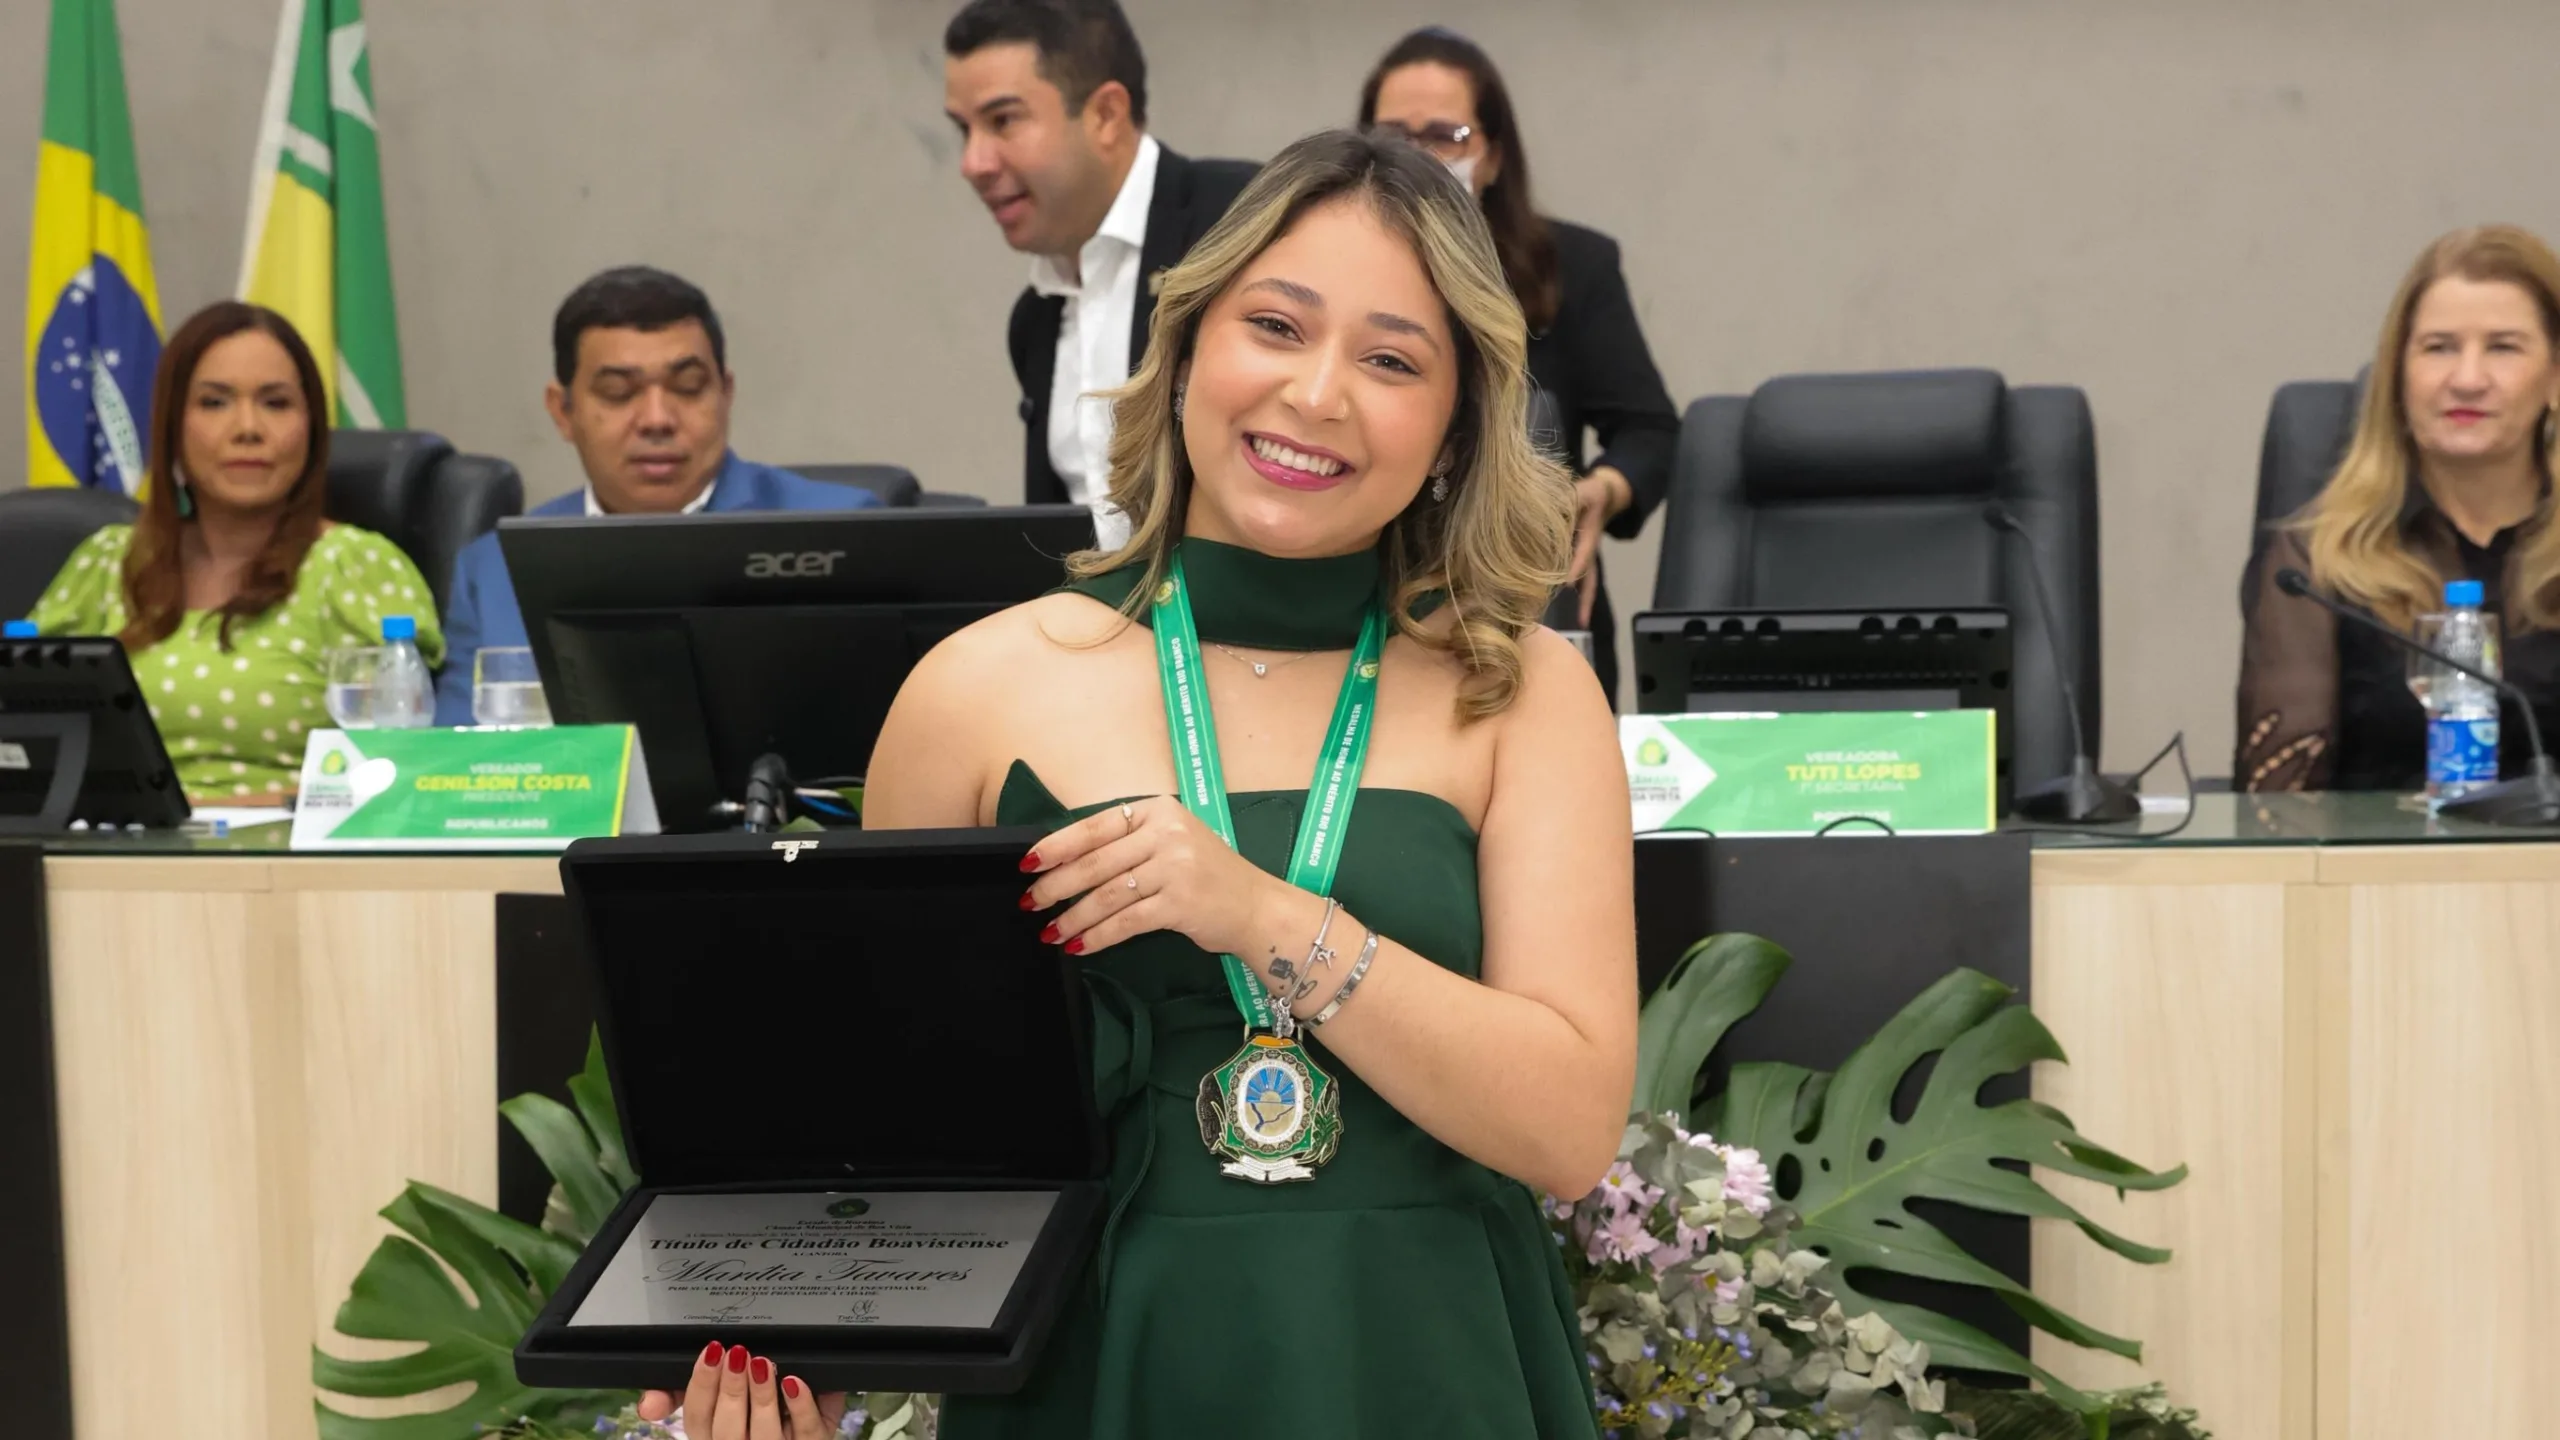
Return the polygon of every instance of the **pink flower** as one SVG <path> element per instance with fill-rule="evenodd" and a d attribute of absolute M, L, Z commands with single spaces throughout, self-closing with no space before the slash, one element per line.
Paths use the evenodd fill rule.
<path fill-rule="evenodd" d="M 1621 1160 L 1612 1164 L 1596 1191 L 1609 1215 L 1615 1217 L 1629 1212 L 1649 1210 L 1660 1198 L 1660 1192 L 1645 1182 L 1628 1162 Z"/>
<path fill-rule="evenodd" d="M 1675 1224 L 1675 1235 L 1670 1242 L 1657 1242 L 1657 1248 L 1650 1253 L 1648 1261 L 1657 1276 L 1666 1274 L 1673 1269 L 1694 1260 L 1712 1237 L 1712 1232 L 1694 1229 L 1683 1223 Z"/>
<path fill-rule="evenodd" d="M 1737 1204 L 1756 1217 L 1765 1216 L 1772 1205 L 1772 1175 L 1755 1149 L 1729 1148 L 1722 1151 L 1726 1167 L 1723 1197 L 1729 1204 Z"/>
<path fill-rule="evenodd" d="M 1642 1213 L 1622 1213 L 1611 1216 L 1605 1226 L 1595 1231 L 1589 1239 L 1589 1257 L 1595 1265 L 1605 1259 L 1633 1263 L 1659 1248 L 1661 1243 L 1645 1229 Z"/>
<path fill-rule="evenodd" d="M 1715 1302 L 1722 1305 L 1737 1305 L 1741 1298 L 1742 1282 L 1738 1280 L 1718 1281 L 1714 1288 Z"/>

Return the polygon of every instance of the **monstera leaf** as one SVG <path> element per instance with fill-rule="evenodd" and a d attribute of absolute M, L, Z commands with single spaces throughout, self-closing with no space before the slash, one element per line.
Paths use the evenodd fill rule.
<path fill-rule="evenodd" d="M 546 1209 L 543 1229 L 584 1248 L 622 1197 L 638 1181 L 628 1161 L 599 1039 L 593 1032 L 583 1072 L 567 1082 L 577 1113 L 542 1094 L 524 1094 L 501 1104 L 500 1111 L 536 1152 L 555 1179 L 555 1190 Z"/>
<path fill-rule="evenodd" d="M 1694 1123 L 1724 1142 L 1755 1147 L 1777 1174 L 1783 1200 L 1802 1217 L 1796 1241 L 1831 1257 L 1830 1284 L 1851 1312 L 1878 1311 L 1907 1338 L 1928 1344 L 1934 1364 L 2031 1377 L 2075 1409 L 2091 1410 L 2093 1402 L 1986 1333 L 1922 1307 L 1876 1299 L 1861 1289 L 1863 1274 L 1880 1271 L 1989 1289 L 2032 1325 L 2076 1344 L 2139 1360 L 2140 1344 L 2083 1325 L 1969 1253 L 1909 1208 L 1925 1198 L 2003 1214 L 2068 1220 L 2106 1249 L 2141 1264 L 2163 1263 L 2170 1254 L 2117 1236 L 2053 1195 L 2032 1177 L 1993 1163 L 2016 1160 L 2126 1190 L 2160 1190 L 2181 1182 L 2185 1167 L 2157 1174 L 2083 1139 L 2062 1112 L 2027 1099 L 1985 1107 L 1977 1097 L 1985 1083 L 2039 1061 L 2065 1059 L 2055 1039 L 2027 1009 L 2008 1004 L 2014 991 L 1977 971 L 1962 968 L 1929 987 L 1827 1079 L 1795 1065 L 1736 1064 L 1728 1090 L 1699 1108 Z M 1908 1122 L 1894 1118 L 1893 1097 L 1904 1076 L 1932 1055 L 1937 1059 Z"/>
<path fill-rule="evenodd" d="M 1681 957 L 1642 1010 L 1638 1043 L 1634 1113 L 1686 1115 L 1694 1104 L 1702 1066 L 1731 1025 L 1755 1010 L 1791 964 L 1791 957 L 1774 943 L 1749 935 L 1717 935 L 1698 942 Z"/>
<path fill-rule="evenodd" d="M 320 1440 L 469 1440 L 522 1417 L 569 1422 L 581 1430 L 637 1398 L 632 1393 L 535 1390 L 516 1381 L 513 1348 L 632 1179 L 598 1044 L 592 1037 L 586 1067 L 569 1085 L 578 1113 L 541 1095 L 520 1096 L 500 1108 L 543 1159 L 557 1181 L 544 1228 L 536 1229 L 436 1187 L 414 1183 L 380 1213 L 402 1233 L 384 1238 L 357 1276 L 337 1317 L 337 1330 L 350 1337 L 414 1343 L 422 1348 L 388 1359 L 346 1360 L 313 1350 L 313 1383 L 323 1391 L 365 1398 L 406 1398 L 467 1380 L 474 1390 L 442 1411 L 394 1418 L 357 1418 L 315 1400 Z"/>

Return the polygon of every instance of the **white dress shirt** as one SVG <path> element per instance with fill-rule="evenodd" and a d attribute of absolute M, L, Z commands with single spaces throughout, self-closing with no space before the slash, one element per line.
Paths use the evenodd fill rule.
<path fill-rule="evenodd" d="M 1162 150 L 1152 136 L 1142 136 L 1138 153 L 1098 231 L 1078 251 L 1078 275 L 1071 279 L 1051 256 L 1032 260 L 1030 284 L 1038 295 L 1064 298 L 1054 360 L 1048 417 L 1047 453 L 1071 500 L 1095 508 L 1099 545 L 1114 549 L 1128 534 L 1126 519 L 1107 499 L 1112 421 L 1110 404 L 1099 395 L 1126 382 L 1131 372 L 1131 335 L 1142 269 L 1142 251 Z"/>
<path fill-rule="evenodd" d="M 717 484 L 718 476 L 715 472 L 712 482 L 703 486 L 699 493 L 677 513 L 690 515 L 702 512 L 707 505 Z M 609 514 L 601 506 L 591 484 L 584 491 L 584 512 L 587 518 L 597 518 Z"/>

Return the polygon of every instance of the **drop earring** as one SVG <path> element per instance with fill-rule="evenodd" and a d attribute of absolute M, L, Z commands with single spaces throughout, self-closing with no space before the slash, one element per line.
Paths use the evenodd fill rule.
<path fill-rule="evenodd" d="M 1449 494 L 1448 476 L 1449 462 L 1444 458 L 1429 471 L 1432 479 L 1431 498 L 1436 502 L 1445 502 Z"/>
<path fill-rule="evenodd" d="M 180 521 L 192 520 L 195 513 L 195 505 L 192 498 L 191 489 L 182 472 L 172 470 L 172 480 L 175 490 L 174 506 L 177 517 Z"/>
<path fill-rule="evenodd" d="M 1172 399 L 1172 415 L 1177 424 L 1181 423 L 1184 418 L 1187 387 L 1177 386 Z"/>

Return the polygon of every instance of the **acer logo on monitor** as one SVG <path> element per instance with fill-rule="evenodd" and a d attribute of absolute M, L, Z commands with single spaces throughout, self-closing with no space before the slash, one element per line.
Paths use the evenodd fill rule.
<path fill-rule="evenodd" d="M 841 550 L 798 552 L 750 552 L 744 574 L 751 579 L 778 578 L 821 578 L 831 576 L 835 564 L 846 552 Z"/>

